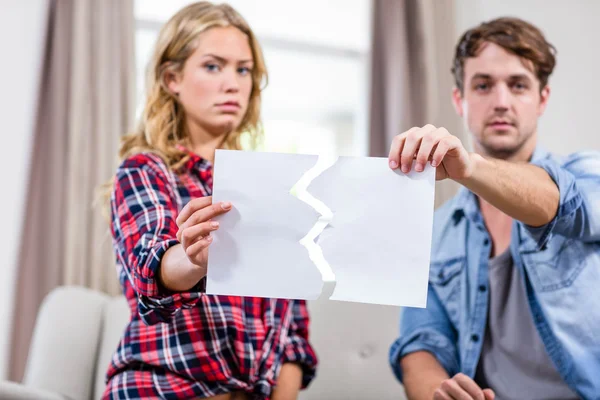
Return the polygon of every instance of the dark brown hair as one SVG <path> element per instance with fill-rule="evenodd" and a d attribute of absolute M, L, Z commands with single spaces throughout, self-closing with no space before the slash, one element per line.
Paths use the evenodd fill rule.
<path fill-rule="evenodd" d="M 518 56 L 528 61 L 540 83 L 540 90 L 545 87 L 556 63 L 556 49 L 545 38 L 542 32 L 535 26 L 523 20 L 516 18 L 504 17 L 485 22 L 465 32 L 458 42 L 455 51 L 453 66 L 451 70 L 454 75 L 456 86 L 462 93 L 464 89 L 464 64 L 466 59 L 470 57 L 476 57 L 482 45 L 486 42 L 493 43 Z"/>

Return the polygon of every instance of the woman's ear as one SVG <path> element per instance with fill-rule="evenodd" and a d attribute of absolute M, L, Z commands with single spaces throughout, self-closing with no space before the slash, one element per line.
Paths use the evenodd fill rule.
<path fill-rule="evenodd" d="M 163 80 L 166 86 L 171 93 L 178 96 L 181 89 L 181 74 L 175 71 L 171 68 L 167 67 L 163 73 Z"/>

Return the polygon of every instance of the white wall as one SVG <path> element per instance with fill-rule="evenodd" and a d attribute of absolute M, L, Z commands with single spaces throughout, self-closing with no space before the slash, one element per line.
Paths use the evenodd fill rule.
<path fill-rule="evenodd" d="M 463 31 L 483 21 L 502 16 L 511 16 L 523 18 L 539 27 L 544 33 L 548 41 L 557 48 L 557 65 L 553 74 L 550 78 L 551 96 L 548 107 L 540 122 L 539 131 L 540 143 L 549 150 L 561 154 L 584 149 L 593 149 L 600 150 L 600 134 L 597 129 L 598 124 L 600 83 L 599 75 L 600 55 L 598 40 L 600 36 L 600 26 L 597 21 L 600 16 L 600 1 L 590 0 L 567 1 L 561 0 L 479 0 L 457 0 L 457 39 Z"/>
<path fill-rule="evenodd" d="M 2 194 L 0 198 L 0 210 L 2 210 L 2 229 L 0 229 L 0 277 L 0 380 L 7 378 L 10 331 L 10 322 L 12 318 L 15 276 L 23 213 L 25 208 L 26 185 L 28 177 L 32 134 L 34 127 L 37 96 L 44 43 L 48 0 L 0 0 L 0 47 L 2 54 L 0 65 L 0 77 L 2 77 L 2 94 L 0 98 L 0 120 L 2 124 L 3 154 L 0 158 L 0 171 L 3 171 L 2 182 Z"/>

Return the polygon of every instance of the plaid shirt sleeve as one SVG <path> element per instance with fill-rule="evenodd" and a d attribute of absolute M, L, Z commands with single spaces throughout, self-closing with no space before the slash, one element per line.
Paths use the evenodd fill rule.
<path fill-rule="evenodd" d="M 118 169 L 111 199 L 112 231 L 118 260 L 138 297 L 138 309 L 141 319 L 148 325 L 169 321 L 180 309 L 194 306 L 201 296 L 205 285 L 204 279 L 191 291 L 178 293 L 169 291 L 158 284 L 158 271 L 162 257 L 170 247 L 179 243 L 176 238 L 177 228 L 176 221 L 178 210 L 173 187 L 169 184 L 166 167 L 156 156 L 139 154 L 125 161 Z"/>
<path fill-rule="evenodd" d="M 303 372 L 302 389 L 306 388 L 314 378 L 318 361 L 316 354 L 309 342 L 308 334 L 309 330 L 309 315 L 305 300 L 294 300 L 292 306 L 292 321 L 290 325 L 288 336 L 285 343 L 285 348 L 282 354 L 282 363 L 295 363 L 302 367 Z"/>

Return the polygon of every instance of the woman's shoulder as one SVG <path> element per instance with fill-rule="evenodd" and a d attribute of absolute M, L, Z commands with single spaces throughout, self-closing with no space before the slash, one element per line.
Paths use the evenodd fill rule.
<path fill-rule="evenodd" d="M 118 167 L 118 171 L 137 170 L 143 170 L 164 176 L 168 176 L 171 172 L 166 163 L 159 155 L 151 152 L 141 152 L 139 153 L 133 154 L 125 158 Z"/>

